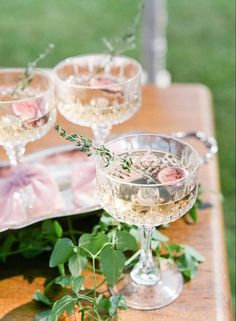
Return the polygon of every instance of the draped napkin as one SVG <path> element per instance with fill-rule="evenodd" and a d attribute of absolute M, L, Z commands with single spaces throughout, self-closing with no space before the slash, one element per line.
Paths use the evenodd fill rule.
<path fill-rule="evenodd" d="M 71 187 L 73 194 L 73 202 L 78 208 L 92 206 L 97 204 L 96 189 L 96 172 L 95 163 L 94 159 L 86 157 L 79 162 L 74 168 L 72 174 L 72 182 Z"/>
<path fill-rule="evenodd" d="M 45 168 L 40 165 L 23 164 L 16 167 L 9 176 L 0 179 L 0 224 L 12 224 L 22 222 L 28 218 L 43 215 L 63 208 L 64 202 L 57 185 Z"/>

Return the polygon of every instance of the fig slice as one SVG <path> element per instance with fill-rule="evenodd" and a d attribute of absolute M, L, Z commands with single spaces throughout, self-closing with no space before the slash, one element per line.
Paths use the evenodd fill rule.
<path fill-rule="evenodd" d="M 181 167 L 166 167 L 160 171 L 157 176 L 158 180 L 163 184 L 170 183 L 174 182 L 186 176 L 187 175 L 187 171 Z"/>
<path fill-rule="evenodd" d="M 32 100 L 32 101 L 15 102 L 12 107 L 13 107 L 13 110 L 16 115 L 25 118 L 32 118 L 36 117 L 39 111 L 40 111 L 40 107 L 38 103 L 36 101 Z"/>
<path fill-rule="evenodd" d="M 99 77 L 95 78 L 92 78 L 89 83 L 90 86 L 105 86 L 103 89 L 102 90 L 110 94 L 122 94 L 122 89 L 118 84 L 118 82 L 116 79 L 105 77 Z M 113 86 L 109 88 L 108 86 L 106 89 L 106 86 L 112 85 L 114 85 L 117 84 L 117 86 Z"/>
<path fill-rule="evenodd" d="M 109 85 L 117 83 L 117 81 L 113 79 L 106 77 L 96 77 L 91 79 L 89 84 L 92 86 L 98 86 Z"/>

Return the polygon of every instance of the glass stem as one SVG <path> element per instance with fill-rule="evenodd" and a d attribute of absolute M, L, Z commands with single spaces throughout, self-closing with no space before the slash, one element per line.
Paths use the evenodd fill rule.
<path fill-rule="evenodd" d="M 92 126 L 92 128 L 95 140 L 95 144 L 97 145 L 101 145 L 105 143 L 106 139 L 109 135 L 111 130 L 111 126 L 107 125 L 94 125 L 96 126 Z"/>
<path fill-rule="evenodd" d="M 10 163 L 12 167 L 14 167 L 18 165 L 18 164 L 22 162 L 23 156 L 25 151 L 25 147 L 22 145 L 17 145 L 15 146 L 4 146 L 4 148 L 6 151 L 9 158 Z"/>
<path fill-rule="evenodd" d="M 151 248 L 152 235 L 154 228 L 154 227 L 149 228 L 145 227 L 140 227 L 139 229 L 140 233 L 141 249 L 140 259 L 131 272 L 131 277 L 137 284 L 144 285 L 153 285 L 157 283 L 160 279 L 160 271 L 158 266 L 154 261 Z"/>

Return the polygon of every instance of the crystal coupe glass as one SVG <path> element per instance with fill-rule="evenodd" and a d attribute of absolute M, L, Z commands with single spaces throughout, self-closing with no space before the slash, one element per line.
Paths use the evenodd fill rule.
<path fill-rule="evenodd" d="M 56 118 L 56 113 L 54 91 L 54 85 L 52 80 L 48 73 L 35 69 L 32 81 L 28 84 L 24 90 L 15 90 L 18 82 L 24 73 L 24 69 L 0 69 L 0 145 L 2 145 L 7 152 L 11 165 L 14 166 L 21 162 L 25 149 L 26 144 L 42 137 L 48 132 L 55 122 Z"/>
<path fill-rule="evenodd" d="M 54 69 L 56 77 L 58 108 L 60 113 L 70 121 L 78 125 L 91 127 L 93 131 L 96 143 L 103 144 L 110 132 L 112 125 L 121 123 L 133 116 L 136 111 L 140 108 L 141 102 L 141 67 L 138 62 L 130 58 L 123 56 L 114 56 L 98 54 L 96 55 L 88 55 L 73 57 L 67 59 L 59 63 Z"/>
<path fill-rule="evenodd" d="M 183 279 L 181 274 L 174 265 L 165 260 L 155 262 L 152 255 L 151 246 L 152 233 L 155 227 L 175 221 L 192 208 L 197 196 L 197 176 L 200 160 L 196 151 L 187 143 L 173 137 L 155 134 L 136 134 L 116 139 L 106 144 L 111 151 L 121 156 L 131 158 L 134 169 L 128 171 L 122 168 L 120 162 L 115 160 L 107 168 L 101 158 L 97 158 L 97 191 L 102 207 L 115 218 L 120 221 L 138 226 L 140 231 L 141 252 L 139 261 L 128 276 L 127 275 L 114 287 L 113 292 L 125 295 L 128 306 L 135 309 L 142 309 L 146 310 L 159 308 L 169 304 L 177 298 L 181 291 L 183 283 Z"/>

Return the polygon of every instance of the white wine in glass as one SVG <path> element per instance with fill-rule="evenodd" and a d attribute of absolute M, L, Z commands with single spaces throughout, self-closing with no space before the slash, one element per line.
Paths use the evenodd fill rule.
<path fill-rule="evenodd" d="M 48 73 L 38 70 L 35 71 L 31 82 L 22 90 L 15 90 L 15 89 L 20 78 L 24 73 L 24 69 L 2 69 L 0 72 L 0 144 L 4 147 L 8 154 L 11 165 L 17 165 L 22 159 L 25 149 L 26 144 L 42 137 L 49 131 L 55 122 L 56 118 L 56 113 L 54 91 L 54 85 Z"/>
<path fill-rule="evenodd" d="M 57 65 L 54 70 L 56 78 L 57 96 L 57 101 L 59 112 L 70 121 L 78 125 L 91 127 L 93 131 L 96 143 L 100 144 L 104 143 L 111 130 L 112 125 L 118 124 L 127 120 L 135 114 L 141 105 L 141 66 L 138 62 L 131 58 L 98 54 L 99 55 L 87 55 L 68 58 Z"/>
<path fill-rule="evenodd" d="M 153 229 L 157 226 L 175 221 L 192 208 L 197 196 L 197 174 L 200 163 L 200 159 L 196 151 L 188 144 L 173 137 L 155 134 L 139 134 L 119 138 L 110 142 L 105 145 L 108 149 L 123 158 L 128 158 L 132 160 L 132 168 L 128 171 L 122 168 L 119 159 L 114 161 L 109 166 L 105 166 L 103 159 L 97 157 L 97 193 L 103 208 L 117 220 L 138 226 L 140 230 L 141 252 L 139 261 L 128 276 L 126 275 L 113 289 L 114 293 L 123 294 L 126 298 L 128 306 L 132 308 L 146 310 L 159 308 L 169 304 L 177 298 L 181 291 L 183 283 L 183 278 L 177 267 L 167 261 L 155 262 L 151 251 L 151 242 Z"/>

